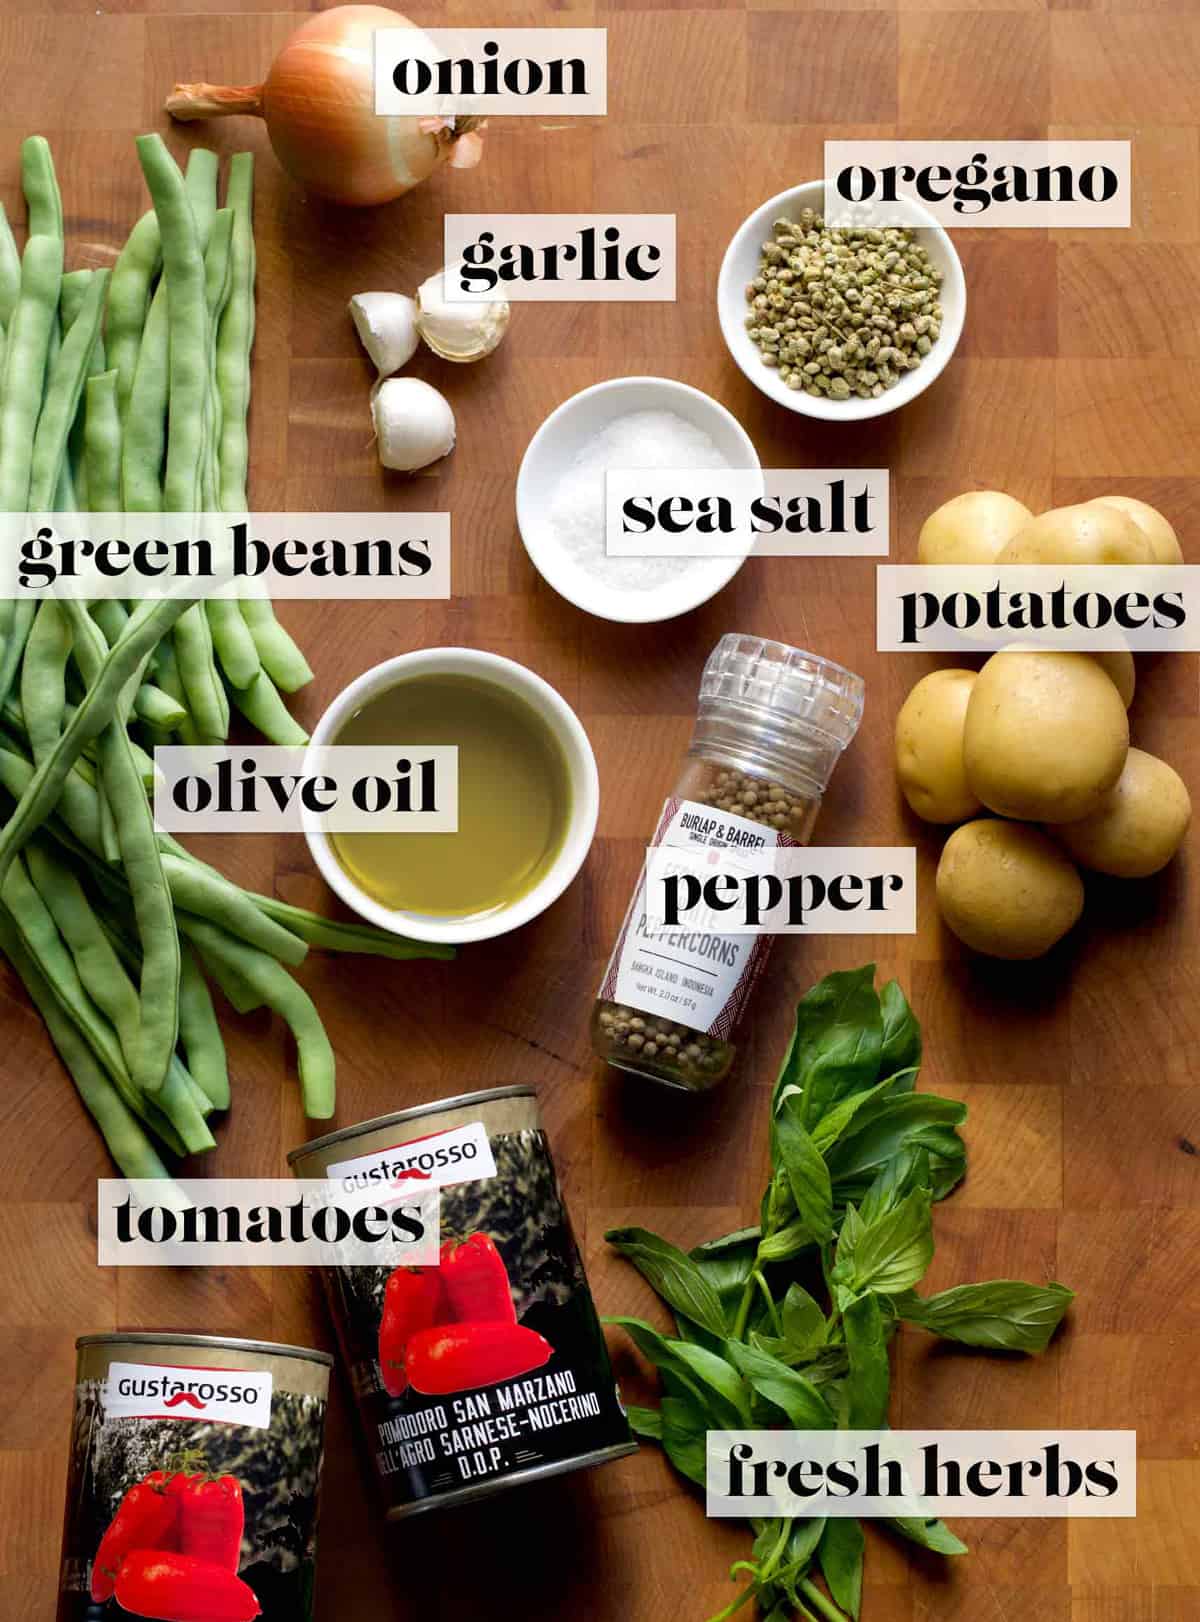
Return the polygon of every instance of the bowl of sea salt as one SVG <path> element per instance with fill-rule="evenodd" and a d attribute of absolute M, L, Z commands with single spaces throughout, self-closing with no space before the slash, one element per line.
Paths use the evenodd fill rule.
<path fill-rule="evenodd" d="M 606 540 L 605 475 L 611 470 L 761 470 L 753 442 L 730 412 L 703 392 L 675 380 L 649 376 L 616 378 L 579 391 L 549 415 L 530 441 L 519 469 L 516 491 L 517 522 L 529 558 L 547 583 L 572 604 L 598 617 L 628 623 L 651 623 L 678 616 L 704 603 L 729 582 L 745 560 L 748 548 L 724 556 L 632 557 L 609 555 Z"/>

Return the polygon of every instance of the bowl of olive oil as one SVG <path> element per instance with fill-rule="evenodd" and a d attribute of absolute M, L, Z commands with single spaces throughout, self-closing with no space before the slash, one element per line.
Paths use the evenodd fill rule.
<path fill-rule="evenodd" d="M 557 899 L 578 873 L 594 837 L 599 805 L 598 773 L 589 739 L 575 712 L 548 682 L 514 661 L 479 650 L 441 647 L 404 654 L 368 670 L 338 696 L 313 731 L 312 746 L 453 747 L 457 748 L 457 832 L 389 831 L 326 832 L 314 818 L 306 818 L 305 835 L 318 869 L 334 891 L 366 920 L 398 933 L 430 942 L 461 943 L 501 935 L 535 918 Z"/>

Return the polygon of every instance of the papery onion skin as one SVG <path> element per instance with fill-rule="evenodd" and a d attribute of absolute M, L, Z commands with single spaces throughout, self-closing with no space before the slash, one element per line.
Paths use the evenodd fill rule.
<path fill-rule="evenodd" d="M 461 141 L 467 162 L 473 158 L 479 135 L 463 140 L 481 121 L 473 117 L 458 118 L 454 130 L 425 130 L 416 115 L 379 116 L 374 113 L 373 36 L 377 29 L 417 28 L 400 13 L 379 5 L 347 5 L 318 13 L 294 32 L 275 60 L 262 86 L 231 91 L 207 85 L 178 86 L 165 106 L 178 120 L 247 112 L 264 117 L 273 149 L 285 170 L 311 192 L 347 206 L 371 206 L 394 200 L 428 177 L 442 160 L 452 159 Z"/>

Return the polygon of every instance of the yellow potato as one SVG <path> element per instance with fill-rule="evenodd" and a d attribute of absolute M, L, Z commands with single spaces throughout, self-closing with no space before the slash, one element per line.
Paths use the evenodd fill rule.
<path fill-rule="evenodd" d="M 995 560 L 999 564 L 1147 564 L 1154 561 L 1149 540 L 1128 515 L 1112 506 L 1081 504 L 1050 510 L 1031 520 L 1006 545 Z"/>
<path fill-rule="evenodd" d="M 1079 874 L 1058 846 L 1041 831 L 1021 823 L 980 818 L 954 830 L 944 847 L 935 878 L 938 905 L 948 927 L 972 950 L 1003 959 L 1022 960 L 1042 956 L 1071 929 L 1081 914 L 1084 892 Z"/>
<path fill-rule="evenodd" d="M 933 823 L 958 823 L 977 814 L 982 806 L 967 783 L 963 760 L 963 727 L 967 706 L 977 674 L 965 669 L 945 669 L 929 673 L 914 686 L 897 716 L 895 732 L 896 775 L 907 802 L 917 815 Z"/>
<path fill-rule="evenodd" d="M 946 502 L 926 519 L 918 538 L 918 561 L 925 565 L 948 564 L 992 563 L 1005 545 L 1032 517 L 1030 510 L 1017 500 L 999 491 L 983 490 L 966 492 Z"/>
<path fill-rule="evenodd" d="M 1087 655 L 1100 665 L 1116 686 L 1127 711 L 1134 696 L 1136 684 L 1136 672 L 1132 654 L 1124 649 L 1091 653 Z"/>
<path fill-rule="evenodd" d="M 1130 748 L 1120 778 L 1094 811 L 1081 820 L 1055 827 L 1054 832 L 1076 861 L 1097 871 L 1123 878 L 1145 877 L 1158 871 L 1174 857 L 1186 833 L 1191 818 L 1191 803 L 1187 788 L 1173 768 L 1159 758 L 1135 748 Z"/>
<path fill-rule="evenodd" d="M 1103 505 L 1123 511 L 1143 533 L 1150 546 L 1154 563 L 1169 565 L 1183 563 L 1183 554 L 1176 532 L 1166 518 L 1150 505 L 1135 498 L 1118 495 L 1098 497 L 1086 505 Z"/>
<path fill-rule="evenodd" d="M 987 807 L 1001 815 L 1051 823 L 1074 821 L 1092 811 L 1120 776 L 1128 748 L 1128 724 L 1125 709 L 1115 685 L 1092 657 L 1077 652 L 1001 651 L 986 662 L 972 689 L 964 726 L 964 763 L 970 788 Z"/>

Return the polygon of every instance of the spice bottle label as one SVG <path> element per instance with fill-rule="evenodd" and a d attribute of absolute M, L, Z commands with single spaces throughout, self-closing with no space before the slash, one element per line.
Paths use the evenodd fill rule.
<path fill-rule="evenodd" d="M 648 924 L 643 871 L 612 955 L 600 994 L 603 999 L 636 1008 L 640 1012 L 663 1017 L 724 1040 L 729 1039 L 772 944 L 771 936 L 722 935 L 688 929 L 664 930 Z M 797 843 L 787 835 L 743 817 L 690 800 L 671 798 L 666 802 L 651 844 L 657 847 L 722 850 L 730 871 L 736 871 L 737 851 L 761 850 Z"/>

